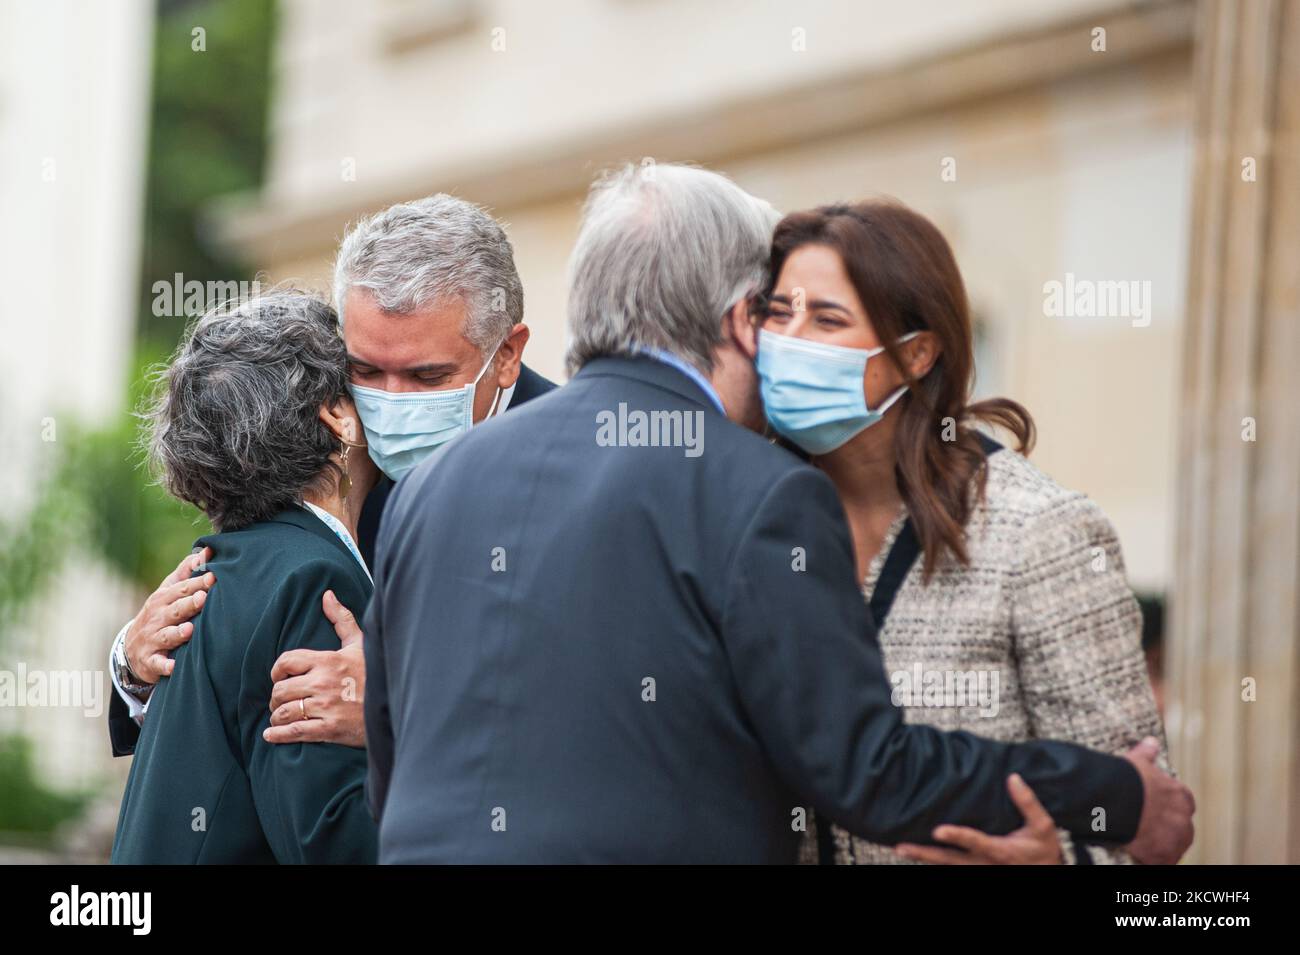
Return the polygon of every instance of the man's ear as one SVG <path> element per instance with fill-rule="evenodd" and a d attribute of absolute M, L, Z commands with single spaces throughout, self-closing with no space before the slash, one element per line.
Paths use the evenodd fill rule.
<path fill-rule="evenodd" d="M 934 365 L 941 353 L 937 337 L 932 332 L 922 331 L 914 338 L 902 344 L 901 349 L 907 374 L 911 380 L 919 380 L 927 375 Z"/>
<path fill-rule="evenodd" d="M 505 389 L 513 385 L 519 376 L 523 353 L 530 336 L 529 328 L 524 323 L 516 323 L 497 351 L 495 365 L 495 383 L 498 388 Z"/>
<path fill-rule="evenodd" d="M 751 313 L 751 299 L 745 298 L 731 308 L 724 318 L 724 331 L 729 333 L 726 337 L 734 341 L 743 354 L 752 361 L 756 360 L 758 326 Z"/>

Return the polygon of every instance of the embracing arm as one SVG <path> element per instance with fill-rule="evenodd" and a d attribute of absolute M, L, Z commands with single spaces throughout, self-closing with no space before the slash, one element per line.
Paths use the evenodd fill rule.
<path fill-rule="evenodd" d="M 110 739 L 114 756 L 131 755 L 134 751 L 148 700 L 157 681 L 175 667 L 170 652 L 189 640 L 193 632 L 192 618 L 198 613 L 215 578 L 210 572 L 191 577 L 211 555 L 207 547 L 187 556 L 146 600 L 139 613 L 120 630 L 109 649 L 109 675 L 115 691 L 108 710 Z"/>
<path fill-rule="evenodd" d="M 1007 745 L 960 732 L 944 733 L 927 726 L 905 724 L 892 699 L 875 633 L 856 584 L 851 543 L 833 486 L 813 469 L 799 469 L 775 483 L 758 510 L 733 557 L 722 633 L 743 703 L 779 772 L 817 811 L 855 833 L 879 842 L 931 842 L 933 828 L 942 823 L 970 826 L 999 835 L 1021 827 L 1022 819 L 1006 790 L 1008 776 L 1019 774 L 1059 825 L 1081 836 L 1090 835 L 1095 809 L 1105 809 L 1111 839 L 1122 843 L 1141 835 L 1143 852 L 1164 862 L 1177 858 L 1190 838 L 1190 809 L 1181 792 L 1129 761 L 1053 740 Z"/>
<path fill-rule="evenodd" d="M 128 666 L 125 661 L 124 644 L 125 634 L 133 621 L 124 625 L 112 643 L 109 652 L 109 675 L 114 691 L 109 700 L 108 713 L 109 732 L 112 755 L 116 757 L 132 755 L 137 744 L 147 702 L 153 689 L 151 685 L 140 688 L 133 686 L 129 675 L 124 675 L 123 670 Z"/>
<path fill-rule="evenodd" d="M 366 677 L 362 632 L 352 611 L 341 603 L 332 591 L 326 590 L 321 609 L 335 631 L 340 649 L 325 651 L 297 649 L 282 652 L 272 669 L 271 726 L 264 738 L 271 743 L 329 742 L 356 747 L 366 746 L 363 711 Z"/>

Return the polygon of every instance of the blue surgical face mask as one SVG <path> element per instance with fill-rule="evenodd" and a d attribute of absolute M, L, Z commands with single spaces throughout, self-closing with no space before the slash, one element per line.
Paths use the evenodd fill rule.
<path fill-rule="evenodd" d="M 349 384 L 348 388 L 359 414 L 367 440 L 370 457 L 381 471 L 395 481 L 399 480 L 441 446 L 468 430 L 473 424 L 473 404 L 477 385 L 495 358 L 496 350 L 473 382 L 462 387 L 448 390 L 395 393 Z M 493 414 L 500 399 L 499 387 L 488 416 Z"/>
<path fill-rule="evenodd" d="M 838 448 L 882 418 L 885 413 L 907 390 L 907 385 L 900 386 L 874 410 L 867 408 L 864 387 L 866 366 L 869 359 L 884 352 L 883 347 L 867 350 L 824 344 L 760 330 L 757 363 L 763 401 L 768 419 L 775 430 L 811 455 L 824 455 Z M 908 341 L 919 333 L 913 332 L 899 339 L 899 343 Z"/>

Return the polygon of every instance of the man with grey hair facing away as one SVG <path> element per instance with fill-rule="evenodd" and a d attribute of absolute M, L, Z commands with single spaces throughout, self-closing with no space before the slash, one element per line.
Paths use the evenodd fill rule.
<path fill-rule="evenodd" d="M 1175 862 L 1190 841 L 1191 802 L 1186 791 L 1137 750 L 1122 759 L 1052 740 L 1007 744 L 905 723 L 892 698 L 867 606 L 858 592 L 850 537 L 835 490 L 825 475 L 753 432 L 763 424 L 747 298 L 762 286 L 775 213 L 720 175 L 689 167 L 661 165 L 609 175 L 591 193 L 571 262 L 569 302 L 571 383 L 516 413 L 479 429 L 420 466 L 393 493 L 378 540 L 374 595 L 366 616 L 368 795 L 380 824 L 380 861 L 394 863 L 793 862 L 808 809 L 879 843 L 928 842 L 938 823 L 962 824 L 1001 834 L 1022 824 L 1004 786 L 1012 772 L 1024 777 L 1060 827 L 1094 841 L 1094 810 L 1106 810 L 1106 836 L 1146 862 Z"/>
<path fill-rule="evenodd" d="M 367 564 L 371 564 L 381 514 L 393 484 L 435 449 L 486 418 L 522 405 L 556 386 L 521 363 L 530 330 L 523 323 L 523 291 L 508 238 L 500 224 L 478 206 L 444 193 L 390 207 L 358 223 L 346 234 L 336 257 L 333 288 L 349 362 L 350 390 L 361 417 L 370 455 L 385 476 L 366 499 L 358 530 L 358 545 Z M 355 613 L 327 592 L 323 607 L 344 644 L 342 651 L 301 650 L 283 655 L 274 667 L 273 716 L 267 739 L 271 742 L 332 742 L 364 746 L 363 697 L 365 674 Z M 214 575 L 190 576 L 206 557 L 203 553 L 186 557 L 113 641 L 110 672 L 116 689 L 108 713 L 114 756 L 132 753 L 153 685 L 175 665 L 169 652 L 188 641 Z"/>

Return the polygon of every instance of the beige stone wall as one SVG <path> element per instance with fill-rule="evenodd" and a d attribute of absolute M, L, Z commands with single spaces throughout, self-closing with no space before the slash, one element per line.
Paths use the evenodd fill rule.
<path fill-rule="evenodd" d="M 1200 3 L 1196 68 L 1195 169 L 1184 373 L 1179 383 L 1182 414 L 1177 471 L 1178 542 L 1171 613 L 1169 726 L 1175 760 L 1198 798 L 1198 836 L 1191 862 L 1300 864 L 1300 459 L 1300 177 L 1300 0 L 1266 0 L 1240 5 L 1224 0 Z"/>
<path fill-rule="evenodd" d="M 976 4 L 943 0 L 849 0 L 798 5 L 781 0 L 709 3 L 686 0 L 387 0 L 367 4 L 348 0 L 284 0 L 278 53 L 279 85 L 273 116 L 274 151 L 267 188 L 283 201 L 344 198 L 355 189 L 340 180 L 340 161 L 355 158 L 359 184 L 486 164 L 499 165 L 548 145 L 606 136 L 613 130 L 652 119 L 832 79 L 866 64 L 878 69 L 1078 21 L 1128 7 L 1122 0 L 984 0 Z"/>

